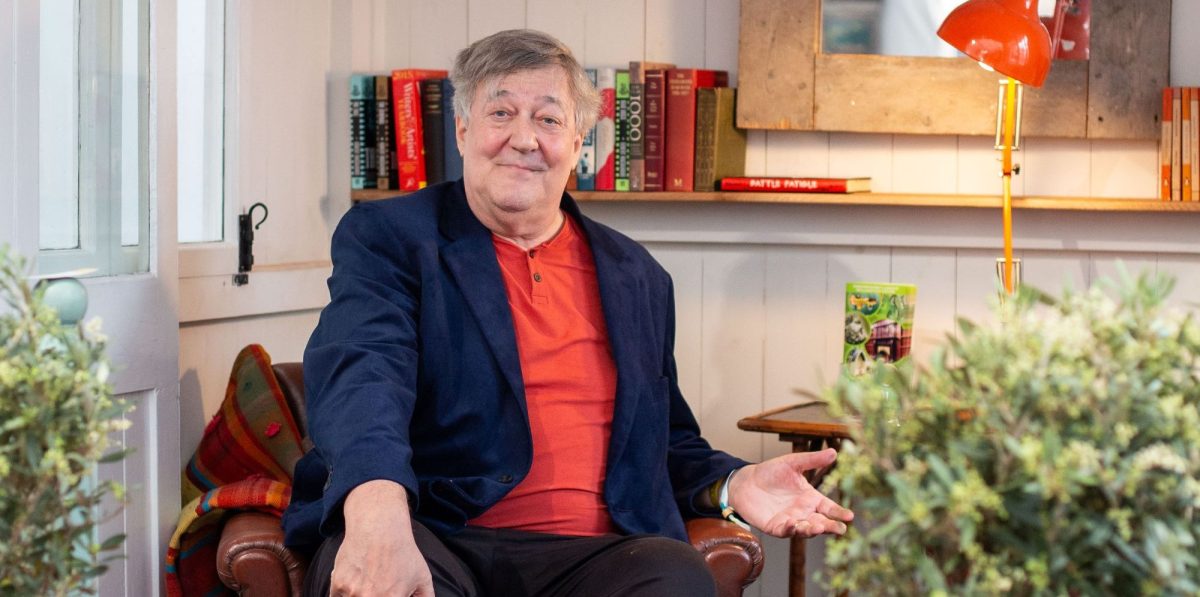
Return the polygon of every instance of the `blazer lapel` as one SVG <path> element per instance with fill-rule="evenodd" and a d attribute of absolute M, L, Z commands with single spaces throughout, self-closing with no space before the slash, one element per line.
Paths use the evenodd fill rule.
<path fill-rule="evenodd" d="M 441 249 L 441 256 L 480 327 L 502 373 L 525 411 L 525 396 L 513 320 L 490 233 L 468 208 L 460 180 L 454 191 L 441 202 L 439 222 L 442 234 L 449 242 Z"/>
<path fill-rule="evenodd" d="M 642 385 L 651 382 L 639 373 L 645 370 L 647 363 L 641 362 L 644 309 L 638 302 L 638 281 L 628 255 L 611 237 L 609 232 L 582 215 L 573 201 L 566 195 L 563 204 L 565 211 L 581 223 L 588 238 L 596 266 L 597 278 L 609 341 L 617 373 L 617 386 L 608 460 L 610 465 L 619 461 L 632 433 L 639 399 L 642 393 Z"/>

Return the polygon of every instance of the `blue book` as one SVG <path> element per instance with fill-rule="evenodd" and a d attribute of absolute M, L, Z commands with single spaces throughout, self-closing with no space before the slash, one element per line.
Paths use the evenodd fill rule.
<path fill-rule="evenodd" d="M 596 154 L 596 129 L 594 125 L 583 139 L 579 160 L 576 170 L 576 184 L 578 190 L 590 191 L 595 190 Z M 589 68 L 585 71 L 594 87 L 597 81 L 597 69 Z"/>
<path fill-rule="evenodd" d="M 449 79 L 442 79 L 442 94 L 445 140 L 444 144 L 445 180 L 454 181 L 462 177 L 463 173 L 463 161 L 458 149 L 456 137 L 456 123 L 453 106 L 454 90 Z"/>

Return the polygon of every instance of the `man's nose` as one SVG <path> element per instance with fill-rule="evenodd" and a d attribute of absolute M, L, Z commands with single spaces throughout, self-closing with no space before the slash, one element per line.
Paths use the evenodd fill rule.
<path fill-rule="evenodd" d="M 538 143 L 536 131 L 534 125 L 530 120 L 523 118 L 516 118 L 514 122 L 509 144 L 515 149 L 522 152 L 535 151 L 538 147 Z"/>

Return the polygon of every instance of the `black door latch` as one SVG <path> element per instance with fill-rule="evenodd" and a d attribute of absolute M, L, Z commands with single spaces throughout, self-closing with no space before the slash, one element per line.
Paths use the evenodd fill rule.
<path fill-rule="evenodd" d="M 246 214 L 239 214 L 238 218 L 239 238 L 239 254 L 238 273 L 234 275 L 234 286 L 248 285 L 249 279 L 248 273 L 252 268 L 254 263 L 253 250 L 254 232 L 266 221 L 269 211 L 265 204 L 258 202 L 250 206 Z M 263 214 L 262 219 L 252 226 L 252 216 L 256 208 L 262 208 Z"/>

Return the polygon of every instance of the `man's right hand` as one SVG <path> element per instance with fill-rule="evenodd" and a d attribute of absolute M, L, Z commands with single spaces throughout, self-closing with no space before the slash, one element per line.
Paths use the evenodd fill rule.
<path fill-rule="evenodd" d="M 349 493 L 344 503 L 345 537 L 336 557 L 330 585 L 330 597 L 406 596 L 434 597 L 431 575 L 424 558 L 417 548 L 413 535 L 406 491 L 402 486 L 392 481 L 376 480 L 361 484 Z"/>

